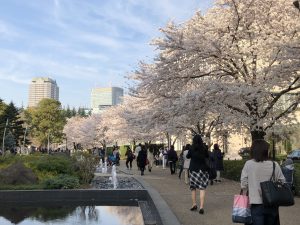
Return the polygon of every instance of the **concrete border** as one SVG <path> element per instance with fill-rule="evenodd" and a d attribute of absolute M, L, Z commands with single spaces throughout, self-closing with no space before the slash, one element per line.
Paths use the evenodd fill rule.
<path fill-rule="evenodd" d="M 171 210 L 168 205 L 158 192 L 153 188 L 145 181 L 140 178 L 135 177 L 136 180 L 141 183 L 143 187 L 147 190 L 154 205 L 158 212 L 161 219 L 163 225 L 181 225 L 179 221 L 175 215 Z"/>
<path fill-rule="evenodd" d="M 119 190 L 109 190 L 77 189 L 74 190 L 28 190 L 20 191 L 22 190 L 12 191 L 8 190 L 0 191 L 0 204 L 9 203 L 30 203 L 69 202 L 69 203 L 76 202 L 84 202 L 91 203 L 95 202 L 100 203 L 104 203 L 100 205 L 112 203 L 110 205 L 116 204 L 119 205 L 132 204 L 130 205 L 137 204 L 137 200 L 144 200 L 144 201 L 148 199 L 148 194 L 146 190 L 125 190 L 127 189 Z"/>

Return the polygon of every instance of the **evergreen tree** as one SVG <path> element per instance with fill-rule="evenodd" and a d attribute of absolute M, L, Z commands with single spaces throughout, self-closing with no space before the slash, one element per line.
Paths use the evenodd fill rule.
<path fill-rule="evenodd" d="M 2 101 L 4 100 L 0 99 L 0 137 L 1 143 L 2 143 L 5 125 L 6 124 L 5 111 L 7 107 L 7 105 Z M 0 148 L 2 148 L 2 144 L 1 145 Z"/>
<path fill-rule="evenodd" d="M 16 144 L 17 140 L 16 141 L 15 136 L 11 133 L 13 132 L 9 132 L 5 137 L 5 149 L 12 150 L 15 146 L 16 148 Z"/>
<path fill-rule="evenodd" d="M 7 128 L 8 130 L 14 138 L 15 142 L 16 142 L 15 145 L 19 147 L 22 142 L 24 137 L 24 131 L 23 124 L 24 126 L 24 121 L 20 119 L 19 111 L 18 110 L 15 106 L 13 102 L 11 102 L 6 108 L 4 114 L 6 119 L 8 119 L 8 124 Z"/>
<path fill-rule="evenodd" d="M 72 117 L 76 116 L 77 114 L 75 107 L 74 106 L 71 113 Z"/>
<path fill-rule="evenodd" d="M 78 115 L 82 117 L 86 117 L 87 116 L 85 112 L 84 108 L 79 107 L 78 110 Z"/>
<path fill-rule="evenodd" d="M 70 108 L 68 104 L 66 111 L 66 116 L 67 118 L 71 118 L 73 116 L 72 113 L 71 109 Z"/>

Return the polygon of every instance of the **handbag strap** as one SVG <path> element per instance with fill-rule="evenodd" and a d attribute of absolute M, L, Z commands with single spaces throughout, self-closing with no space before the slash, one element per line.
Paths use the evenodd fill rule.
<path fill-rule="evenodd" d="M 273 160 L 272 163 L 273 167 L 272 165 L 273 170 L 272 168 L 272 174 L 270 178 L 270 181 L 275 181 L 275 163 Z"/>

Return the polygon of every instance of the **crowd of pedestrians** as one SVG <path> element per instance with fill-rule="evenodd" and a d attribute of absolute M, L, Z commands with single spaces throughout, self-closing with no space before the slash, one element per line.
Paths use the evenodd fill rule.
<path fill-rule="evenodd" d="M 134 150 L 128 147 L 125 154 L 126 158 L 126 166 L 128 170 L 132 169 L 134 160 L 136 160 L 138 169 L 143 177 L 147 168 L 151 173 L 154 163 L 157 167 L 161 165 L 163 169 L 169 167 L 171 176 L 176 174 L 178 169 L 178 178 L 181 179 L 184 175 L 184 182 L 189 186 L 191 193 L 191 198 L 192 202 L 190 210 L 197 211 L 201 214 L 204 214 L 206 188 L 210 185 L 221 183 L 221 173 L 224 169 L 223 161 L 224 155 L 218 144 L 214 144 L 211 152 L 208 146 L 203 141 L 200 135 L 195 135 L 192 141 L 192 145 L 188 144 L 183 147 L 181 152 L 178 155 L 173 145 L 169 148 L 162 148 L 157 152 L 152 152 L 146 145 L 138 144 Z M 244 193 L 248 193 L 249 195 L 253 225 L 267 225 L 271 224 L 278 225 L 280 224 L 278 207 L 267 207 L 263 206 L 260 188 L 260 183 L 269 179 L 272 167 L 272 161 L 268 159 L 269 151 L 269 144 L 263 140 L 256 140 L 252 143 L 251 150 L 251 159 L 246 162 L 241 174 L 241 188 Z M 275 161 L 275 179 L 282 182 L 288 182 L 291 188 L 293 184 L 293 170 L 294 168 L 292 160 L 286 160 L 283 164 L 282 169 Z M 117 158 L 121 157 L 117 147 L 112 154 Z M 197 203 L 197 193 L 199 193 L 199 206 Z"/>

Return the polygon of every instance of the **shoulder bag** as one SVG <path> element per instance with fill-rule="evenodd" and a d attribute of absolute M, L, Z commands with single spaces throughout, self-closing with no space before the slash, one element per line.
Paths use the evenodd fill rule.
<path fill-rule="evenodd" d="M 273 170 L 272 175 L 269 181 L 265 181 L 260 183 L 262 194 L 263 205 L 268 207 L 273 206 L 290 206 L 294 205 L 294 198 L 291 190 L 287 184 L 286 183 L 282 183 L 275 180 L 275 164 L 273 161 Z"/>

